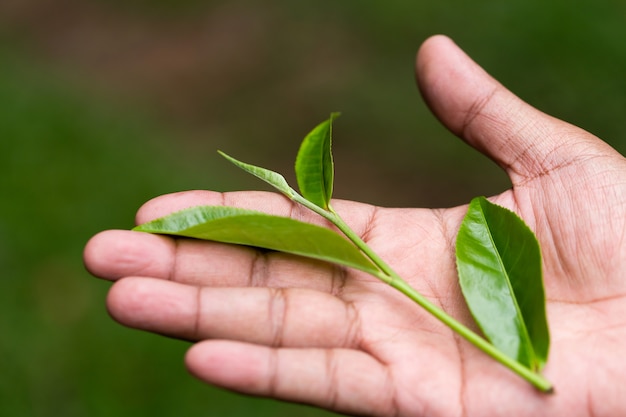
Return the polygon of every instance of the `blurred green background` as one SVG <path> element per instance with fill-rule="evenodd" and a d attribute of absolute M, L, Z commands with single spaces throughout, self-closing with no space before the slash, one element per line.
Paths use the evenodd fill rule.
<path fill-rule="evenodd" d="M 199 188 L 226 190 L 263 187 L 219 158 L 214 151 L 220 148 L 242 159 L 289 174 L 301 138 L 332 111 L 343 111 L 335 126 L 336 196 L 388 206 L 445 206 L 465 203 L 475 195 L 496 193 L 509 186 L 507 179 L 493 164 L 447 133 L 428 112 L 414 86 L 414 54 L 425 37 L 440 32 L 451 36 L 486 69 L 523 98 L 543 110 L 592 131 L 625 154 L 626 138 L 621 129 L 626 111 L 626 4 L 622 1 L 529 0 L 497 1 L 362 1 L 59 0 L 1 0 L 0 5 L 0 405 L 0 416 L 314 416 L 331 415 L 308 407 L 235 395 L 200 383 L 187 374 L 181 361 L 188 344 L 120 327 L 109 318 L 103 305 L 109 283 L 92 279 L 84 270 L 80 254 L 87 239 L 102 229 L 132 227 L 135 210 L 149 198 L 168 192 Z"/>

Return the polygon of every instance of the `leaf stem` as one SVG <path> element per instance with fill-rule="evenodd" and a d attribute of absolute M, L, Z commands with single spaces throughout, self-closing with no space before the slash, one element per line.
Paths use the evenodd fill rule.
<path fill-rule="evenodd" d="M 448 314 L 414 289 L 403 279 L 356 234 L 331 207 L 327 211 L 297 194 L 291 198 L 296 202 L 310 209 L 331 222 L 369 258 L 379 268 L 381 273 L 376 276 L 411 299 L 447 326 L 476 347 L 524 379 L 543 392 L 553 392 L 552 384 L 541 375 L 518 362 L 505 354 L 488 341 Z"/>
<path fill-rule="evenodd" d="M 399 277 L 390 281 L 390 285 L 398 290 L 410 298 L 454 331 L 478 348 L 529 382 L 538 389 L 544 392 L 552 392 L 552 384 L 541 375 L 533 371 L 519 362 L 506 355 L 492 344 L 482 337 L 446 313 L 415 290 L 405 281 Z"/>

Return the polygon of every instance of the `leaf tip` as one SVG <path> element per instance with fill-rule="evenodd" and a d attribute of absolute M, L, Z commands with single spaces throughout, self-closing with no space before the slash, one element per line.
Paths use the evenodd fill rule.
<path fill-rule="evenodd" d="M 149 233 L 153 231 L 148 227 L 149 223 L 148 221 L 148 223 L 144 223 L 136 226 L 131 229 L 131 231 L 141 232 L 145 232 Z"/>
<path fill-rule="evenodd" d="M 221 156 L 230 161 L 231 161 L 235 158 L 232 158 L 232 157 L 221 150 L 217 150 L 217 153 Z"/>

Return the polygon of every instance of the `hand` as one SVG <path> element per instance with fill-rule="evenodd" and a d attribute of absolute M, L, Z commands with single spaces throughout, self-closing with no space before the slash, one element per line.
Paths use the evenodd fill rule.
<path fill-rule="evenodd" d="M 187 368 L 203 381 L 245 393 L 307 403 L 346 413 L 387 416 L 538 416 L 626 415 L 626 403 L 623 398 L 626 381 L 626 263 L 626 159 L 593 135 L 530 107 L 490 77 L 448 39 L 438 35 L 424 42 L 417 59 L 418 84 L 430 108 L 449 129 L 500 165 L 508 174 L 514 186 L 491 200 L 517 212 L 536 233 L 542 247 L 552 349 L 544 374 L 555 386 L 556 394 L 543 394 L 449 330 L 402 295 L 365 274 L 283 254 L 215 243 L 171 238 L 128 231 L 106 231 L 94 237 L 85 248 L 85 265 L 94 275 L 115 281 L 106 303 L 112 316 L 124 325 L 197 342 L 186 355 Z M 412 286 L 461 321 L 474 326 L 458 288 L 454 258 L 454 240 L 466 207 L 437 210 L 415 209 L 385 209 L 347 201 L 333 201 L 333 205 L 351 227 Z M 222 204 L 254 209 L 323 224 L 321 219 L 276 194 L 256 192 L 221 193 L 198 191 L 163 196 L 146 203 L 136 215 L 139 224 L 191 205 Z"/>

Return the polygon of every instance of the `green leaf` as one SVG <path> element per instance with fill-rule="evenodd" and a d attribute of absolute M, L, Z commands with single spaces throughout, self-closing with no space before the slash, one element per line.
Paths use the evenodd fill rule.
<path fill-rule="evenodd" d="M 536 371 L 543 367 L 547 359 L 549 347 L 549 335 L 546 316 L 544 289 L 542 279 L 542 264 L 539 244 L 532 231 L 515 213 L 489 202 L 482 196 L 472 200 L 457 236 L 456 247 L 457 265 L 461 287 L 469 309 L 485 335 L 494 345 L 510 357 Z"/>
<path fill-rule="evenodd" d="M 242 162 L 232 157 L 221 151 L 218 151 L 219 154 L 238 167 L 247 172 L 255 176 L 271 185 L 291 199 L 297 192 L 290 187 L 284 177 L 280 174 L 267 169 Z"/>
<path fill-rule="evenodd" d="M 329 119 L 321 123 L 308 134 L 303 141 L 297 155 L 295 166 L 296 176 L 301 195 L 311 202 L 327 211 L 333 192 L 334 170 L 331 148 L 332 134 L 332 122 L 340 113 L 332 113 Z"/>
<path fill-rule="evenodd" d="M 329 229 L 284 217 L 274 216 L 254 211 L 222 206 L 199 206 L 183 210 L 138 226 L 132 230 L 152 233 L 173 235 L 236 244 L 246 245 L 289 253 L 342 265 L 378 275 L 380 270 L 370 261 L 352 244 L 337 233 Z"/>

